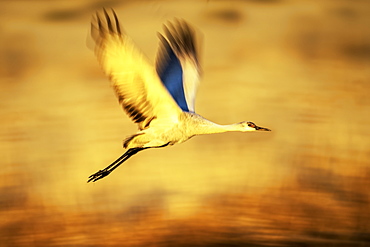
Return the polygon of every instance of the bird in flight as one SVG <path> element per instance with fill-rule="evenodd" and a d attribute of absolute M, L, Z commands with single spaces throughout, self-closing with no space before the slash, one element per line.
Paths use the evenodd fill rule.
<path fill-rule="evenodd" d="M 104 71 L 109 77 L 119 101 L 127 115 L 138 125 L 139 131 L 125 139 L 123 145 L 127 150 L 124 154 L 107 167 L 89 176 L 88 182 L 94 182 L 105 177 L 132 156 L 140 151 L 151 148 L 159 148 L 184 142 L 192 137 L 197 135 L 237 131 L 243 132 L 258 131 L 270 131 L 270 129 L 258 126 L 252 122 L 243 121 L 239 123 L 227 125 L 220 125 L 212 122 L 195 113 L 194 103 L 200 76 L 200 68 L 194 30 L 187 22 L 177 20 L 164 25 L 164 35 L 159 34 L 160 44 L 155 66 L 152 66 L 122 29 L 116 14 L 113 9 L 108 11 L 104 9 L 101 13 L 97 13 L 93 17 L 91 25 L 91 35 L 95 43 L 95 53 L 100 64 Z"/>

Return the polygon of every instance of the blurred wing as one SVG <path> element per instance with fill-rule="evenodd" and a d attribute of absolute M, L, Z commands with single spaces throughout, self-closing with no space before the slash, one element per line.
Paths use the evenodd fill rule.
<path fill-rule="evenodd" d="M 91 23 L 91 35 L 95 42 L 95 53 L 104 71 L 109 77 L 121 105 L 132 120 L 139 125 L 140 130 L 147 128 L 152 120 L 156 118 L 169 118 L 176 122 L 178 116 L 181 112 L 181 110 L 163 85 L 155 70 L 155 68 L 149 64 L 144 56 L 135 46 L 131 40 L 121 29 L 117 16 L 113 10 L 108 14 L 105 9 L 103 14 L 96 14 Z"/>
<path fill-rule="evenodd" d="M 157 59 L 156 67 L 158 75 L 180 108 L 184 111 L 191 112 L 195 112 L 195 99 L 198 86 L 199 85 L 200 69 L 195 41 L 195 31 L 184 21 L 176 21 L 175 26 L 171 23 L 164 27 L 166 38 L 159 33 L 160 42 L 160 46 Z"/>

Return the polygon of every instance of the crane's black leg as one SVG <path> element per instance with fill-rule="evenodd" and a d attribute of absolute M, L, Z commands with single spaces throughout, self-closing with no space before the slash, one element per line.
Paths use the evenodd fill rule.
<path fill-rule="evenodd" d="M 128 150 L 121 156 L 108 166 L 102 170 L 100 170 L 90 176 L 89 175 L 89 180 L 86 182 L 94 182 L 107 176 L 108 175 L 119 166 L 128 159 L 135 154 L 142 150 L 147 149 L 145 148 L 132 148 Z"/>

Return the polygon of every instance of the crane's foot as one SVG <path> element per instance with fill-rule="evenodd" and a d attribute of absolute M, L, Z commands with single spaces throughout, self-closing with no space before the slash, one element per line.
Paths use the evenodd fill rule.
<path fill-rule="evenodd" d="M 99 171 L 95 173 L 90 176 L 89 175 L 89 180 L 86 182 L 88 183 L 92 181 L 93 182 L 94 182 L 107 176 L 112 172 L 106 169 L 102 169 L 104 170 L 99 170 Z"/>

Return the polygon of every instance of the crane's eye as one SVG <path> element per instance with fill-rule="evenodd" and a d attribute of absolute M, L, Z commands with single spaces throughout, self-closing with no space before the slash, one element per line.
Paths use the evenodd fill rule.
<path fill-rule="evenodd" d="M 255 128 L 257 126 L 252 122 L 247 122 L 248 126 L 252 128 Z"/>

